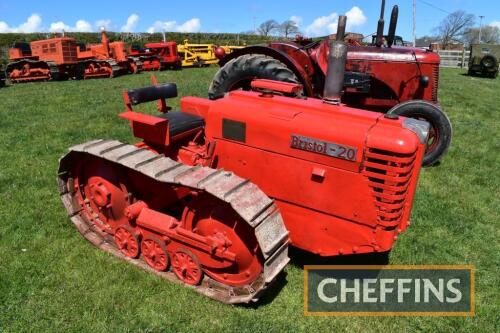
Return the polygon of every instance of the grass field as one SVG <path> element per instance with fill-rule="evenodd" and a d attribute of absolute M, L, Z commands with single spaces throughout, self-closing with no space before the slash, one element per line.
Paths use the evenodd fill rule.
<path fill-rule="evenodd" d="M 133 138 L 126 122 L 117 118 L 117 113 L 123 110 L 121 90 L 149 84 L 149 75 L 145 73 L 104 80 L 23 84 L 0 89 L 0 332 L 32 331 L 37 332 L 115 332 L 199 331 L 260 332 L 302 331 L 325 332 L 500 332 L 500 326 L 500 136 L 500 81 L 463 76 L 463 70 L 442 70 L 440 99 L 454 126 L 454 137 L 451 149 L 441 165 L 426 169 L 422 172 L 413 212 L 413 223 L 408 232 L 400 237 L 390 256 L 390 264 L 471 264 L 477 267 L 476 316 L 471 318 L 455 317 L 303 317 L 303 265 L 315 260 L 295 253 L 279 288 L 255 306 L 227 306 L 208 299 L 178 285 L 166 282 L 93 247 L 80 236 L 69 222 L 58 196 L 55 180 L 59 158 L 69 146 L 96 138 L 114 138 L 131 142 Z M 159 73 L 158 80 L 178 82 L 180 95 L 204 96 L 216 67 Z"/>

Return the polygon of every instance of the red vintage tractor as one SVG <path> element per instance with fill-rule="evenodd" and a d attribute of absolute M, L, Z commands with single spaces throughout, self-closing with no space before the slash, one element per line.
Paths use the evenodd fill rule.
<path fill-rule="evenodd" d="M 393 9 L 387 38 L 383 37 L 384 24 L 383 15 L 385 4 L 383 0 L 381 14 L 377 30 L 376 45 L 365 46 L 353 41 L 348 47 L 348 55 L 344 80 L 344 93 L 341 101 L 350 106 L 411 117 L 428 121 L 431 125 L 431 130 L 424 160 L 424 165 L 432 165 L 439 161 L 447 151 L 451 141 L 452 130 L 450 121 L 438 104 L 439 56 L 431 51 L 406 47 L 393 47 L 397 22 L 398 10 L 397 5 Z M 305 89 L 298 95 L 310 97 L 322 97 L 327 70 L 328 49 L 328 38 L 316 42 L 302 38 L 289 42 L 273 42 L 263 45 L 256 45 L 236 50 L 219 61 L 221 68 L 215 76 L 209 90 L 209 98 L 214 99 L 221 98 L 226 92 L 237 89 L 250 90 L 250 82 L 256 78 L 270 79 L 301 84 Z"/>
<path fill-rule="evenodd" d="M 30 43 L 22 42 L 16 42 L 9 50 L 9 62 L 5 68 L 6 77 L 13 83 L 47 80 L 59 80 L 75 76 L 75 69 L 78 62 L 76 40 L 72 38 L 63 37 L 61 38 L 54 38 L 43 40 L 34 41 Z"/>
<path fill-rule="evenodd" d="M 389 251 L 400 233 L 407 229 L 429 128 L 428 123 L 414 119 L 365 111 L 348 107 L 339 102 L 347 48 L 344 42 L 331 40 L 328 70 L 337 72 L 327 76 L 323 100 L 314 98 L 301 99 L 281 96 L 298 92 L 305 88 L 299 84 L 257 79 L 250 84 L 256 91 L 234 91 L 217 100 L 189 97 L 182 98 L 180 112 L 170 112 L 164 99 L 178 96 L 175 84 L 162 84 L 126 91 L 124 95 L 126 111 L 119 115 L 130 122 L 134 135 L 143 141 L 133 145 L 113 140 L 95 140 L 75 146 L 60 161 L 58 181 L 61 198 L 74 225 L 85 238 L 98 247 L 167 279 L 193 286 L 194 290 L 225 303 L 240 303 L 256 300 L 288 263 L 288 244 L 322 256 L 357 254 Z M 159 104 L 160 115 L 143 114 L 133 110 L 134 105 L 156 100 Z M 343 36 L 346 16 L 341 16 L 338 35 Z"/>
<path fill-rule="evenodd" d="M 110 42 L 104 30 L 101 33 L 101 43 L 89 45 L 80 44 L 78 50 L 78 58 L 80 62 L 79 74 L 83 79 L 106 77 L 113 77 L 119 75 L 130 73 L 139 73 L 142 69 L 142 63 L 138 58 L 130 57 L 127 53 L 127 47 L 125 43 L 121 41 Z"/>
<path fill-rule="evenodd" d="M 162 69 L 173 69 L 177 70 L 182 68 L 182 61 L 180 56 L 177 50 L 177 43 L 172 41 L 162 41 L 164 42 L 147 43 L 145 44 L 146 50 L 160 57 L 161 62 L 162 66 Z"/>
<path fill-rule="evenodd" d="M 142 48 L 139 44 L 132 44 L 128 50 L 128 54 L 138 60 L 142 63 L 142 71 L 158 71 L 164 69 L 162 62 L 162 60 L 159 56 L 152 52 L 147 49 Z"/>

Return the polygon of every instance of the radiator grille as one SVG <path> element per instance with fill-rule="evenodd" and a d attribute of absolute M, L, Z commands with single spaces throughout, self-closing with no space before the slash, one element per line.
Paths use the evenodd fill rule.
<path fill-rule="evenodd" d="M 408 154 L 398 154 L 391 152 L 375 149 L 368 149 L 365 155 L 363 170 L 363 174 L 367 177 L 376 208 L 377 212 L 378 223 L 385 227 L 396 227 L 400 222 L 403 214 L 409 187 L 413 172 L 416 153 Z"/>
<path fill-rule="evenodd" d="M 439 65 L 438 67 L 437 65 L 433 67 L 433 74 L 432 81 L 433 85 L 432 90 L 432 98 L 433 102 L 437 102 L 438 100 L 438 94 L 439 76 Z"/>

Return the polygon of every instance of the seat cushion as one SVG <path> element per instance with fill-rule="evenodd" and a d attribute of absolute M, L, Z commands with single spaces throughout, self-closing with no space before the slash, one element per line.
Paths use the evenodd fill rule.
<path fill-rule="evenodd" d="M 187 131 L 194 130 L 192 129 L 200 128 L 204 126 L 204 119 L 201 117 L 182 112 L 169 112 L 164 114 L 159 115 L 158 117 L 169 120 L 169 129 L 170 137 L 174 137 Z"/>

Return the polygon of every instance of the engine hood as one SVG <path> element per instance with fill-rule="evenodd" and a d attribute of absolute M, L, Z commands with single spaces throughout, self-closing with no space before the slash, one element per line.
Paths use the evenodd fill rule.
<path fill-rule="evenodd" d="M 364 154 L 367 148 L 402 154 L 415 153 L 420 142 L 413 129 L 405 128 L 405 118 L 401 117 L 394 119 L 387 118 L 382 114 L 348 107 L 344 105 L 330 105 L 318 99 L 296 99 L 279 96 L 265 97 L 255 92 L 233 91 L 224 98 L 214 101 L 209 101 L 195 98 L 183 99 L 183 110 L 200 114 L 201 108 L 193 107 L 193 102 L 201 100 L 207 122 L 206 132 L 207 138 L 234 141 L 240 144 L 275 153 L 355 172 L 361 169 Z M 227 136 L 227 130 L 224 126 L 236 126 L 244 129 L 244 138 Z"/>

